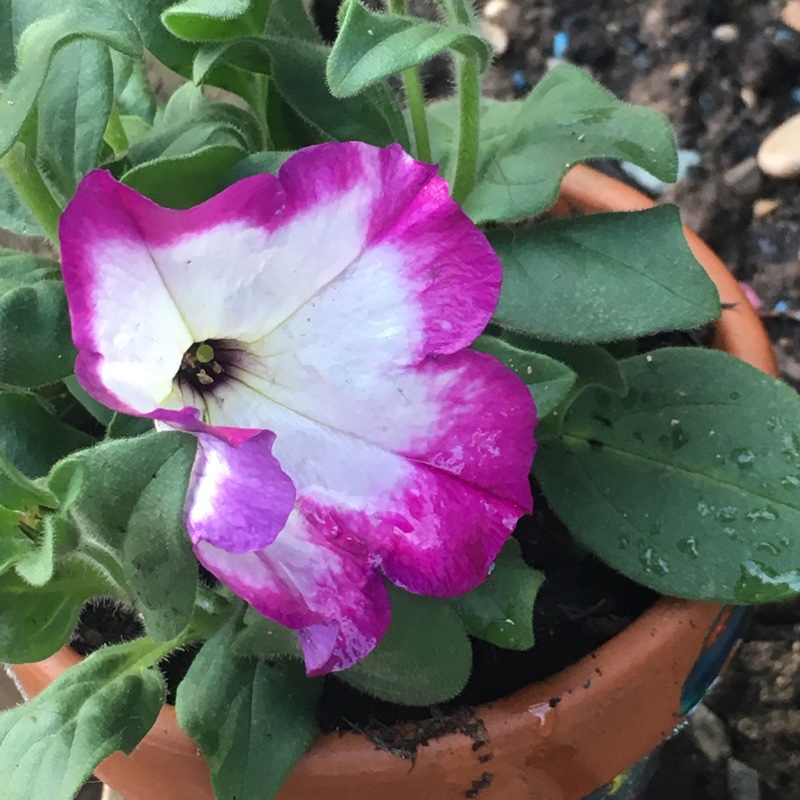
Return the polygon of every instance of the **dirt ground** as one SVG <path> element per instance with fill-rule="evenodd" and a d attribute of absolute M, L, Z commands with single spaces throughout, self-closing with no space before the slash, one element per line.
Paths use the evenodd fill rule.
<path fill-rule="evenodd" d="M 588 68 L 602 83 L 624 99 L 656 108 L 670 117 L 690 166 L 677 184 L 656 196 L 679 204 L 685 221 L 712 245 L 738 277 L 756 291 L 786 379 L 800 388 L 800 177 L 778 180 L 763 176 L 755 161 L 759 146 L 769 132 L 800 111 L 800 32 L 791 26 L 793 10 L 800 18 L 800 4 L 779 0 L 557 0 L 488 0 L 484 12 L 499 55 L 487 78 L 490 93 L 503 98 L 522 94 L 538 79 L 554 56 Z M 658 800 L 798 800 L 800 790 L 800 602 L 759 609 L 739 655 L 696 719 L 667 745 L 649 797 Z"/>

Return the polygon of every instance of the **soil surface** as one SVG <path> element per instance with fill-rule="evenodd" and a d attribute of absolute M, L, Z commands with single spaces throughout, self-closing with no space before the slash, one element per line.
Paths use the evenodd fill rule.
<path fill-rule="evenodd" d="M 592 0 L 488 0 L 484 13 L 499 54 L 488 75 L 488 92 L 497 97 L 522 96 L 541 76 L 555 56 L 589 69 L 604 85 L 626 100 L 658 109 L 669 117 L 691 164 L 677 184 L 653 195 L 679 204 L 685 221 L 721 255 L 736 275 L 754 289 L 762 303 L 761 311 L 776 348 L 785 379 L 800 388 L 800 178 L 777 180 L 763 176 L 754 159 L 767 133 L 800 111 L 800 33 L 781 19 L 788 18 L 787 0 Z M 667 744 L 649 796 L 653 800 L 797 800 L 800 789 L 800 602 L 758 609 L 744 643 L 727 674 L 688 727 Z"/>

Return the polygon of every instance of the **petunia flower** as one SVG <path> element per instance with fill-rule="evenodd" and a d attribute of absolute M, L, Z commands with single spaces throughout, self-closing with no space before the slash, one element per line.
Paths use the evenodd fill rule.
<path fill-rule="evenodd" d="M 63 215 L 60 228 L 64 277 L 78 357 L 75 371 L 84 389 L 108 407 L 195 433 L 199 442 L 184 515 L 199 562 L 263 615 L 296 630 L 310 675 L 344 669 L 365 656 L 381 638 L 391 617 L 385 578 L 408 591 L 439 597 L 460 595 L 482 582 L 519 517 L 532 508 L 528 476 L 534 452 L 535 409 L 527 387 L 491 356 L 466 349 L 484 329 L 498 300 L 502 267 L 486 239 L 452 200 L 435 167 L 412 160 L 398 145 L 384 149 L 353 142 L 325 144 L 301 150 L 284 164 L 277 177 L 266 174 L 244 179 L 197 207 L 182 211 L 161 208 L 100 170 L 87 175 Z"/>

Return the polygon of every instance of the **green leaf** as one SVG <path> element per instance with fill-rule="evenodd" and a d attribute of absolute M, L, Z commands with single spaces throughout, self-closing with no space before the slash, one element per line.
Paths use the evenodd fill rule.
<path fill-rule="evenodd" d="M 520 547 L 516 540 L 510 539 L 496 559 L 494 566 L 486 581 L 471 592 L 448 601 L 459 616 L 469 634 L 503 648 L 519 650 L 527 650 L 534 646 L 533 609 L 537 594 L 545 578 L 544 574 L 528 566 L 523 560 Z"/>
<path fill-rule="evenodd" d="M 183 519 L 186 496 L 194 455 L 192 448 L 180 448 L 166 460 L 152 479 L 145 487 L 131 512 L 123 548 L 123 555 L 127 578 L 136 596 L 138 609 L 142 612 L 148 636 L 157 641 L 166 641 L 177 636 L 188 624 L 192 616 L 198 581 L 197 564 Z"/>
<path fill-rule="evenodd" d="M 148 419 L 135 417 L 120 413 L 115 413 L 107 427 L 106 437 L 111 439 L 122 438 L 134 438 L 154 431 L 154 422 Z"/>
<path fill-rule="evenodd" d="M 9 82 L 0 105 L 0 155 L 5 154 L 17 139 L 32 111 L 49 70 L 52 58 L 59 49 L 78 38 L 93 38 L 131 56 L 140 56 L 142 51 L 139 35 L 130 18 L 115 0 L 76 0 L 57 13 L 36 21 L 26 29 L 19 42 L 18 55 L 19 72 Z"/>
<path fill-rule="evenodd" d="M 242 626 L 237 630 L 231 641 L 231 653 L 241 657 L 268 660 L 287 657 L 302 659 L 303 655 L 295 632 L 271 620 L 267 619 L 253 609 L 249 607 L 245 613 Z"/>
<path fill-rule="evenodd" d="M 164 157 L 139 165 L 123 175 L 122 182 L 159 204 L 170 208 L 185 209 L 202 203 L 218 192 L 225 176 L 243 157 L 244 153 L 238 146 L 224 145 L 209 145 L 189 154 L 172 157 Z"/>
<path fill-rule="evenodd" d="M 0 575 L 0 660 L 12 663 L 23 663 L 39 661 L 50 656 L 67 643 L 74 629 L 84 602 L 91 597 L 108 591 L 108 587 L 86 563 L 72 562 L 60 566 L 54 577 L 42 586 L 33 588 L 13 571 Z"/>
<path fill-rule="evenodd" d="M 10 291 L 21 286 L 29 286 L 44 280 L 51 280 L 60 278 L 60 269 L 57 262 L 47 259 L 38 257 L 31 254 L 0 248 L 0 297 Z"/>
<path fill-rule="evenodd" d="M 59 50 L 53 57 L 51 67 L 38 98 L 38 130 L 37 161 L 44 174 L 58 187 L 61 196 L 65 201 L 72 197 L 79 181 L 98 164 L 99 155 L 113 100 L 113 76 L 112 65 L 107 46 L 100 42 L 86 39 L 74 41 Z"/>
<path fill-rule="evenodd" d="M 349 98 L 334 98 L 329 92 L 324 78 L 329 51 L 327 47 L 297 40 L 268 37 L 267 42 L 272 65 L 272 81 L 289 106 L 302 118 L 316 127 L 331 140 L 340 141 L 358 140 L 383 147 L 398 141 L 406 150 L 410 149 L 408 130 L 397 100 L 389 88 L 383 84 L 369 88 L 357 96 Z"/>
<path fill-rule="evenodd" d="M 65 378 L 63 382 L 69 392 L 97 421 L 106 426 L 110 423 L 114 416 L 115 412 L 96 400 L 85 391 L 74 374 Z"/>
<path fill-rule="evenodd" d="M 192 41 L 209 41 L 233 38 L 263 31 L 268 3 L 249 0 L 184 0 L 167 9 L 162 15 L 161 19 L 168 30 L 180 38 Z"/>
<path fill-rule="evenodd" d="M 277 175 L 281 166 L 295 153 L 286 151 L 263 151 L 247 156 L 236 164 L 225 177 L 224 184 L 228 186 L 244 178 L 259 174 L 267 173 Z"/>
<path fill-rule="evenodd" d="M 512 344 L 497 337 L 485 334 L 479 337 L 472 346 L 476 350 L 490 354 L 514 371 L 529 387 L 534 398 L 538 417 L 543 418 L 559 405 L 568 395 L 577 380 L 576 372 L 563 363 L 546 355 Z"/>
<path fill-rule="evenodd" d="M 53 383 L 73 373 L 76 354 L 70 331 L 69 313 L 63 285 L 60 281 L 46 280 L 11 290 L 0 297 L 0 382 L 12 386 L 31 388 Z"/>
<path fill-rule="evenodd" d="M 33 481 L 17 469 L 5 456 L 0 453 L 0 501 L 5 508 L 24 512 L 42 506 L 53 509 L 58 506 L 58 497 L 38 482 Z"/>
<path fill-rule="evenodd" d="M 302 662 L 285 660 L 274 663 L 231 656 L 231 629 L 229 625 L 206 642 L 177 691 L 176 710 L 179 724 L 200 746 L 210 767 L 215 797 L 219 800 L 269 800 L 274 797 L 296 762 L 309 746 L 318 731 L 316 708 L 322 687 L 322 680 L 307 679 Z"/>
<path fill-rule="evenodd" d="M 737 603 L 782 599 L 800 593 L 800 458 L 800 399 L 791 388 L 722 352 L 676 347 L 624 360 L 620 366 L 631 390 L 622 399 L 602 391 L 585 393 L 570 407 L 560 436 L 540 438 L 534 471 L 552 508 L 581 543 L 615 568 L 635 580 L 667 594 Z"/>
<path fill-rule="evenodd" d="M 26 28 L 37 20 L 54 12 L 53 5 L 53 0 L 0 0 L 0 86 L 5 85 L 13 76 L 16 70 L 15 52 L 21 35 Z"/>
<path fill-rule="evenodd" d="M 133 117 L 143 123 L 152 124 L 154 120 L 157 106 L 152 90 L 147 78 L 146 70 L 143 58 L 129 57 L 116 51 L 110 51 L 113 66 L 114 84 L 113 94 L 118 111 L 123 116 Z"/>
<path fill-rule="evenodd" d="M 676 207 L 666 206 L 644 211 L 597 215 L 544 223 L 524 231 L 492 231 L 488 235 L 504 266 L 503 290 L 493 319 L 494 323 L 544 339 L 582 343 L 630 339 L 654 332 L 695 327 L 718 318 L 720 307 L 717 289 L 692 254 L 682 232 L 679 213 Z"/>
<path fill-rule="evenodd" d="M 4 229 L 21 236 L 30 236 L 43 237 L 47 235 L 13 188 L 4 170 L 0 167 L 0 228 Z"/>
<path fill-rule="evenodd" d="M 0 767 L 6 800 L 67 800 L 75 795 L 97 765 L 105 758 L 118 750 L 130 754 L 152 726 L 160 710 L 165 692 L 163 679 L 159 672 L 142 663 L 145 646 L 138 641 L 99 650 L 60 676 L 42 693 L 27 703 L 0 714 Z"/>
<path fill-rule="evenodd" d="M 620 158 L 635 163 L 665 181 L 675 180 L 677 157 L 674 134 L 667 120 L 655 111 L 621 102 L 576 66 L 561 65 L 548 72 L 524 101 L 483 105 L 482 130 L 487 130 L 479 158 L 479 174 L 475 187 L 464 203 L 464 210 L 477 222 L 492 220 L 512 220 L 537 214 L 547 209 L 556 199 L 562 178 L 575 163 L 597 158 Z M 456 126 L 453 102 L 434 104 L 432 112 L 438 119 L 433 133 L 452 139 Z M 441 154 L 444 144 L 438 144 L 435 151 Z"/>
<path fill-rule="evenodd" d="M 49 414 L 33 397 L 9 392 L 0 392 L 0 418 L 4 419 L 0 430 L 0 451 L 16 468 L 29 477 L 36 478 L 47 474 L 54 463 L 74 451 L 94 444 L 95 440 L 88 435 L 60 421 Z"/>
<path fill-rule="evenodd" d="M 362 691 L 388 701 L 410 705 L 425 705 L 450 699 L 459 693 L 468 679 L 472 663 L 472 651 L 464 626 L 455 611 L 444 601 L 411 594 L 391 587 L 392 614 L 389 628 L 378 646 L 361 661 L 346 670 L 336 673 L 336 677 Z"/>
<path fill-rule="evenodd" d="M 425 62 L 442 52 L 451 49 L 466 57 L 479 59 L 482 71 L 488 66 L 492 55 L 491 45 L 477 34 L 474 29 L 466 26 L 433 22 L 419 18 L 372 11 L 357 0 L 345 0 L 339 10 L 339 32 L 327 63 L 327 80 L 334 97 L 350 97 L 396 73 Z"/>
<path fill-rule="evenodd" d="M 56 546 L 58 522 L 58 518 L 51 514 L 45 517 L 41 524 L 41 530 L 35 548 L 16 564 L 16 572 L 26 583 L 34 587 L 41 587 L 51 580 L 55 571 Z"/>
<path fill-rule="evenodd" d="M 80 535 L 80 551 L 92 558 L 98 571 L 104 570 L 110 580 L 127 586 L 127 580 L 122 577 L 122 552 L 129 521 L 141 498 L 164 464 L 179 451 L 188 450 L 193 453 L 196 444 L 193 436 L 176 432 L 155 432 L 133 439 L 119 439 L 109 440 L 64 459 L 55 466 L 49 477 L 49 489 L 61 498 L 72 496 L 72 502 L 64 512 L 67 519 Z M 78 473 L 82 478 L 76 497 L 73 488 Z M 159 531 L 152 531 L 151 536 L 157 536 Z"/>
<path fill-rule="evenodd" d="M 24 515 L 19 511 L 13 510 L 0 506 L 0 577 L 30 553 L 33 549 L 34 545 L 31 539 L 21 530 L 20 523 Z"/>
<path fill-rule="evenodd" d="M 269 35 L 318 43 L 322 40 L 319 33 L 308 11 L 307 5 L 301 0 L 272 0 L 269 11 L 267 22 L 266 31 Z"/>
<path fill-rule="evenodd" d="M 328 140 L 341 141 L 358 140 L 381 146 L 397 142 L 409 149 L 408 130 L 396 97 L 385 84 L 371 87 L 355 97 L 339 98 L 331 96 L 326 83 L 326 66 L 330 49 L 314 42 L 273 36 L 251 36 L 228 43 L 198 55 L 194 71 L 194 80 L 205 80 L 207 72 L 224 60 L 234 66 L 244 69 L 270 72 L 271 84 L 294 112 L 303 120 L 315 128 Z"/>

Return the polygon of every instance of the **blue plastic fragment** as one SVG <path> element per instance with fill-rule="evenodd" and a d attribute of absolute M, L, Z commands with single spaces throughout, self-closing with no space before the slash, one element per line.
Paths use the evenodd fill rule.
<path fill-rule="evenodd" d="M 519 70 L 514 70 L 511 75 L 511 79 L 514 90 L 517 95 L 522 95 L 532 87 L 527 77 L 523 71 Z"/>
<path fill-rule="evenodd" d="M 569 36 L 567 32 L 563 31 L 559 31 L 554 35 L 552 53 L 554 58 L 561 58 L 566 52 L 569 46 Z"/>
<path fill-rule="evenodd" d="M 774 311 L 779 312 L 785 312 L 789 310 L 789 305 L 787 301 L 782 301 L 775 302 Z"/>
<path fill-rule="evenodd" d="M 800 86 L 798 86 L 791 90 L 791 96 L 793 100 L 797 103 L 800 103 Z"/>

